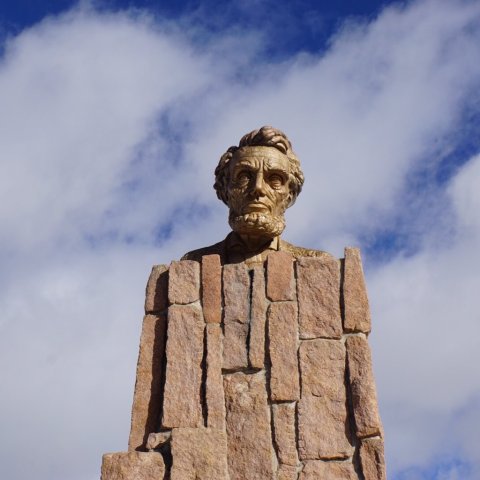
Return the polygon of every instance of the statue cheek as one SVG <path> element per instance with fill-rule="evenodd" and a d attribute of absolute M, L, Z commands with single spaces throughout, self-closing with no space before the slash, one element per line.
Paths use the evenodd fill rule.
<path fill-rule="evenodd" d="M 230 190 L 230 198 L 237 200 L 242 198 L 244 195 L 243 189 L 237 187 Z"/>
<path fill-rule="evenodd" d="M 279 209 L 281 209 L 284 211 L 287 207 L 289 203 L 289 192 L 287 191 L 282 190 L 280 191 L 276 191 L 275 200 L 275 202 Z"/>
<path fill-rule="evenodd" d="M 239 209 L 242 205 L 244 198 L 244 193 L 241 189 L 235 188 L 230 190 L 229 195 L 229 207 L 234 211 Z"/>

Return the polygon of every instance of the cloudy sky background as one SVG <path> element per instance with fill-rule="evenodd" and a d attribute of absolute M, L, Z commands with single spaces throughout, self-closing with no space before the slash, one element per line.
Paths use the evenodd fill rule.
<path fill-rule="evenodd" d="M 0 477 L 5 480 L 98 480 L 102 452 L 126 450 L 145 285 L 152 264 L 169 262 L 191 249 L 219 241 L 227 234 L 226 209 L 216 198 L 212 188 L 214 167 L 223 151 L 248 131 L 268 123 L 287 132 L 302 163 L 307 183 L 295 206 L 288 212 L 285 238 L 296 244 L 326 250 L 341 257 L 345 245 L 362 247 L 373 314 L 373 332 L 370 338 L 385 434 L 389 480 L 478 480 L 480 476 L 480 312 L 480 2 L 456 0 L 420 0 L 409 2 L 339 2 L 336 8 L 317 2 L 279 5 L 271 0 L 244 0 L 234 3 L 179 2 L 174 6 L 154 6 L 154 2 L 62 2 L 6 2 L 0 11 L 0 413 Z"/>

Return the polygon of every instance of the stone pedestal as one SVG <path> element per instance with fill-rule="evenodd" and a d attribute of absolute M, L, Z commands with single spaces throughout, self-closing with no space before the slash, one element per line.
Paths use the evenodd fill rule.
<path fill-rule="evenodd" d="M 101 480 L 140 479 L 151 480 L 292 480 L 325 479 L 386 480 L 382 433 L 367 337 L 370 331 L 370 314 L 359 250 L 347 247 L 344 259 L 303 257 L 296 259 L 284 251 L 270 252 L 266 264 L 248 267 L 243 263 L 221 265 L 219 255 L 204 256 L 201 263 L 189 260 L 154 267 L 148 283 L 133 405 L 129 452 L 104 455 Z"/>
<path fill-rule="evenodd" d="M 103 455 L 102 464 L 102 471 L 101 473 L 102 479 L 115 480 L 156 480 L 165 478 L 165 467 L 162 455 L 156 452 L 151 453 L 134 451 L 130 452 L 111 453 Z"/>

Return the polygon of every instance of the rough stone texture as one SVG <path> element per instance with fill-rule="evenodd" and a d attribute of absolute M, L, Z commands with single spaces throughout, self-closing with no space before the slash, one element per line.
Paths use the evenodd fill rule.
<path fill-rule="evenodd" d="M 297 480 L 298 476 L 298 470 L 296 466 L 284 465 L 280 465 L 278 470 L 276 479 L 279 480 Z"/>
<path fill-rule="evenodd" d="M 360 452 L 360 461 L 364 478 L 364 480 L 386 480 L 386 472 L 384 454 L 384 448 L 383 439 L 376 437 L 378 438 L 366 438 L 361 441 Z"/>
<path fill-rule="evenodd" d="M 226 412 L 228 455 L 228 460 L 230 480 L 271 480 L 274 472 L 273 465 L 274 452 L 272 443 L 270 421 L 270 411 L 268 406 L 264 372 L 249 374 L 238 372 L 224 376 L 224 384 L 226 403 Z"/>
<path fill-rule="evenodd" d="M 346 403 L 345 370 L 345 347 L 340 341 L 317 339 L 302 342 L 299 352 L 302 390 L 302 397 L 298 403 L 299 455 L 302 460 L 329 459 L 339 459 L 351 456 L 353 448 L 349 440 L 348 421 Z"/>
<path fill-rule="evenodd" d="M 202 257 L 202 305 L 204 317 L 207 323 L 221 323 L 222 295 L 221 289 L 222 275 L 222 269 L 219 255 L 206 255 Z"/>
<path fill-rule="evenodd" d="M 207 424 L 208 427 L 225 430 L 225 401 L 223 387 L 222 370 L 222 342 L 223 336 L 220 324 L 207 324 L 207 347 L 206 366 L 207 370 L 206 383 Z"/>
<path fill-rule="evenodd" d="M 101 473 L 101 480 L 164 480 L 165 468 L 163 459 L 160 453 L 152 452 L 120 452 L 118 453 L 108 453 L 103 455 Z"/>
<path fill-rule="evenodd" d="M 344 273 L 343 294 L 344 304 L 344 329 L 348 332 L 360 332 L 369 333 L 371 329 L 371 320 L 369 304 L 361 260 L 360 251 L 358 248 L 345 248 Z"/>
<path fill-rule="evenodd" d="M 269 253 L 267 261 L 267 296 L 272 301 L 289 301 L 295 299 L 295 289 L 294 276 L 293 259 L 292 255 L 287 252 L 281 251 L 274 251 Z"/>
<path fill-rule="evenodd" d="M 251 306 L 250 335 L 249 355 L 250 367 L 263 369 L 265 366 L 265 345 L 266 323 L 266 315 L 268 304 L 265 292 L 265 279 L 263 266 L 256 265 L 253 270 L 253 280 Z"/>
<path fill-rule="evenodd" d="M 298 480 L 358 480 L 359 478 L 351 462 L 332 462 L 310 461 L 305 464 L 304 468 Z"/>
<path fill-rule="evenodd" d="M 195 306 L 175 306 L 170 307 L 168 311 L 168 337 L 166 349 L 167 362 L 162 425 L 164 428 L 183 427 L 199 427 L 203 424 L 201 400 L 202 364 L 204 348 L 204 321 L 200 309 Z"/>
<path fill-rule="evenodd" d="M 166 314 L 158 315 L 146 315 L 143 322 L 138 361 L 131 419 L 131 428 L 129 440 L 129 450 L 144 450 L 149 433 L 157 430 L 162 411 L 162 396 L 163 370 L 167 323 Z"/>
<path fill-rule="evenodd" d="M 199 263 L 191 260 L 185 260 L 183 261 L 173 261 L 170 266 L 169 272 L 168 291 L 168 295 L 170 304 L 188 304 L 199 300 L 200 290 L 200 267 Z"/>
<path fill-rule="evenodd" d="M 171 472 L 171 480 L 229 480 L 227 465 L 227 457 L 226 436 L 225 432 L 217 430 L 204 428 L 193 429 L 189 428 L 179 428 L 172 431 L 171 447 L 173 462 Z"/>
<path fill-rule="evenodd" d="M 274 429 L 274 436 L 277 449 L 277 454 L 279 462 L 286 465 L 295 466 L 299 464 L 298 454 L 296 448 L 295 407 L 296 407 L 295 403 L 281 403 L 272 406 L 272 410 Z"/>
<path fill-rule="evenodd" d="M 247 368 L 248 364 L 247 341 L 249 329 L 249 325 L 250 305 L 249 301 L 250 291 L 250 280 L 247 269 L 243 263 L 233 264 L 225 265 L 223 269 L 224 309 L 224 336 L 223 369 L 234 369 Z"/>
<path fill-rule="evenodd" d="M 298 334 L 297 307 L 296 303 L 292 302 L 271 303 L 268 310 L 268 324 L 269 352 L 271 364 L 270 379 L 270 393 L 272 401 L 291 401 L 298 400 L 300 395 L 297 348 Z"/>
<path fill-rule="evenodd" d="M 179 262 L 154 267 L 147 286 L 145 309 L 154 317 L 146 319 L 140 355 L 132 419 L 131 449 L 145 449 L 163 455 L 168 480 L 228 479 L 233 480 L 365 479 L 363 475 L 379 477 L 383 465 L 382 435 L 366 337 L 371 329 L 367 295 L 359 250 L 350 248 L 345 249 L 345 259 L 338 260 L 325 252 L 297 247 L 276 237 L 266 242 L 263 221 L 267 210 L 281 214 L 291 199 L 288 183 L 278 181 L 289 176 L 289 159 L 276 149 L 257 145 L 243 146 L 228 158 L 226 182 L 219 194 L 230 209 L 230 222 L 234 229 L 224 240 L 210 246 L 187 252 Z M 246 135 L 240 144 L 255 143 L 263 135 L 272 136 L 284 135 L 270 126 Z M 251 189 L 253 179 L 257 189 L 264 188 L 267 195 L 260 201 L 253 199 Z M 152 332 L 159 320 L 155 315 L 165 315 L 161 336 Z M 164 342 L 165 352 L 155 349 Z"/>
<path fill-rule="evenodd" d="M 370 348 L 366 339 L 363 336 L 357 335 L 347 337 L 346 342 L 350 388 L 357 436 L 361 438 L 381 434 L 381 424 L 378 409 L 377 399 L 372 367 Z"/>
<path fill-rule="evenodd" d="M 165 265 L 155 265 L 152 269 L 146 288 L 145 313 L 157 313 L 166 310 L 168 306 L 168 267 Z"/>
<path fill-rule="evenodd" d="M 297 260 L 297 289 L 299 308 L 300 338 L 340 338 L 343 332 L 340 308 L 340 273 L 338 261 L 328 258 L 312 258 L 304 257 Z"/>
<path fill-rule="evenodd" d="M 149 451 L 157 449 L 157 448 L 171 440 L 171 430 L 168 431 L 158 432 L 151 433 L 149 434 L 146 446 Z"/>

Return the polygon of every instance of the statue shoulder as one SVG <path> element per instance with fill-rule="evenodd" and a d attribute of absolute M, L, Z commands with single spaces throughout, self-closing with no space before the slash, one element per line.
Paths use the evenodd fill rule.
<path fill-rule="evenodd" d="M 203 256 L 207 255 L 218 254 L 223 259 L 225 248 L 225 240 L 217 243 L 209 246 L 193 250 L 186 253 L 181 257 L 181 260 L 191 260 L 201 262 Z"/>
<path fill-rule="evenodd" d="M 338 259 L 329 253 L 324 251 L 306 248 L 293 245 L 281 239 L 281 250 L 289 252 L 294 258 L 305 257 L 310 257 L 328 259 L 338 261 Z"/>

